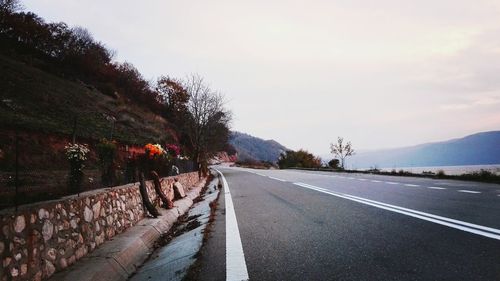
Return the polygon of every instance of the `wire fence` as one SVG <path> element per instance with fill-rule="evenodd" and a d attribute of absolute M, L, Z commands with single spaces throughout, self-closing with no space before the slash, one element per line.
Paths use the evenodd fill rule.
<path fill-rule="evenodd" d="M 113 170 L 113 177 L 111 182 L 103 183 L 103 172 L 99 162 L 95 147 L 96 142 L 88 141 L 80 141 L 88 144 L 90 148 L 90 153 L 82 168 L 81 186 L 77 190 L 70 188 L 70 165 L 65 153 L 64 147 L 72 140 L 66 138 L 53 136 L 44 138 L 36 137 L 29 134 L 0 134 L 0 209 L 18 206 L 24 204 L 56 199 L 68 195 L 106 187 L 121 185 L 137 181 L 137 146 L 118 145 L 116 161 Z M 197 168 L 192 160 L 174 158 L 169 161 L 161 163 L 161 167 L 155 168 L 161 177 L 170 176 L 180 173 L 196 172 Z"/>

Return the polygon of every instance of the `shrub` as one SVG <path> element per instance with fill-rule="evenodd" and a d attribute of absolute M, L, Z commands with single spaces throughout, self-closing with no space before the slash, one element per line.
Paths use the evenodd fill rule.
<path fill-rule="evenodd" d="M 487 170 L 481 169 L 479 173 L 479 176 L 482 178 L 488 178 L 493 176 L 493 173 Z"/>
<path fill-rule="evenodd" d="M 333 169 L 338 169 L 339 167 L 340 161 L 337 159 L 333 159 L 328 162 L 328 166 Z"/>
<path fill-rule="evenodd" d="M 498 179 L 498 177 L 494 174 L 491 172 L 487 170 L 481 169 L 480 171 L 476 171 L 471 173 L 468 173 L 460 175 L 461 178 L 469 180 L 475 180 L 488 181 L 495 180 L 495 178 Z"/>
<path fill-rule="evenodd" d="M 70 163 L 70 169 L 68 185 L 70 193 L 77 193 L 81 191 L 81 187 L 83 178 L 83 173 L 82 169 L 84 168 L 84 163 L 87 159 L 87 155 L 90 150 L 88 149 L 87 145 L 83 144 L 74 143 L 69 145 L 65 146 L 65 151 L 67 158 Z"/>
<path fill-rule="evenodd" d="M 308 168 L 317 168 L 321 167 L 321 159 L 308 152 L 304 150 L 300 150 L 296 152 L 291 150 L 287 150 L 287 151 L 282 153 L 279 158 L 278 164 L 281 169 L 293 167 Z"/>
<path fill-rule="evenodd" d="M 442 178 L 446 176 L 445 172 L 443 171 L 445 170 L 438 170 L 436 174 L 436 175 L 438 178 Z"/>
<path fill-rule="evenodd" d="M 178 145 L 172 144 L 168 144 L 166 145 L 167 153 L 174 158 L 178 158 L 176 157 L 180 156 L 180 147 Z"/>

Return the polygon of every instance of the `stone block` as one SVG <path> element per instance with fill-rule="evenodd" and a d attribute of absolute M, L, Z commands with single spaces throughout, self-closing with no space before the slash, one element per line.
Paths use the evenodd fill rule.
<path fill-rule="evenodd" d="M 20 233 L 25 229 L 26 225 L 25 219 L 24 215 L 21 215 L 17 216 L 14 222 L 14 228 L 15 232 Z"/>

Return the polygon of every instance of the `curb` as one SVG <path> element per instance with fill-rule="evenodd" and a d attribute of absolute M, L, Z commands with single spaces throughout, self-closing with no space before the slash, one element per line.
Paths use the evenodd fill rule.
<path fill-rule="evenodd" d="M 180 216 L 186 212 L 193 204 L 193 200 L 198 197 L 207 180 L 203 179 L 182 199 L 174 202 L 174 208 L 169 210 L 159 209 L 161 216 L 157 218 L 144 218 L 131 228 L 107 241 L 100 247 L 66 270 L 55 274 L 47 280 L 56 281 L 62 280 L 83 281 L 116 281 L 127 280 L 148 257 L 154 249 L 154 243 L 165 233 L 170 229 Z"/>

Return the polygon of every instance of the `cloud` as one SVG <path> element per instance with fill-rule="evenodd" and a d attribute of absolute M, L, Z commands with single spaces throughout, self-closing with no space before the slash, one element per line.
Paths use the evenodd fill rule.
<path fill-rule="evenodd" d="M 453 95 L 461 95 L 479 92 L 486 92 L 500 90 L 500 79 L 498 79 L 498 73 L 500 73 L 500 23 L 494 28 L 483 28 L 482 30 L 469 34 L 467 47 L 455 50 L 454 54 L 448 55 L 438 54 L 416 65 L 414 72 L 415 76 L 412 80 L 415 86 L 425 91 L 441 91 L 440 95 L 452 94 Z"/>
<path fill-rule="evenodd" d="M 494 106 L 500 104 L 500 95 L 496 96 L 492 96 L 474 97 L 469 98 L 469 101 L 465 103 L 457 103 L 441 105 L 440 107 L 442 110 L 449 111 L 464 110 L 479 107 L 483 107 Z"/>

